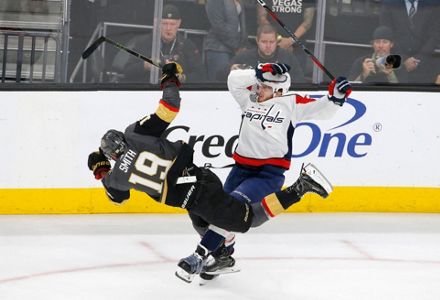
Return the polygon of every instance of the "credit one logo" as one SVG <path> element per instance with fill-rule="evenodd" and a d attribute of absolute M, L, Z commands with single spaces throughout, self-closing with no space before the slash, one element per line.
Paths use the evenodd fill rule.
<path fill-rule="evenodd" d="M 238 135 L 235 135 L 228 139 L 220 135 L 214 135 L 208 136 L 202 135 L 198 136 L 194 135 L 190 135 L 187 141 L 188 144 L 193 147 L 197 143 L 202 143 L 201 149 L 203 156 L 209 158 L 214 158 L 219 157 L 223 152 L 226 156 L 231 158 L 235 149 L 237 138 L 238 140 Z M 163 133 L 164 137 L 168 137 L 171 133 L 176 133 L 181 136 L 182 131 L 189 133 L 191 127 L 183 125 L 170 127 Z M 182 140 L 187 140 L 184 138 L 178 138 Z"/>
<path fill-rule="evenodd" d="M 341 131 L 341 128 L 355 122 L 364 116 L 366 112 L 366 106 L 357 99 L 349 98 L 344 105 L 344 110 L 348 104 L 354 108 L 354 114 L 346 121 L 324 132 L 319 126 L 314 123 L 308 122 L 301 122 L 297 124 L 293 138 L 300 139 L 305 139 L 298 130 L 307 129 L 311 131 L 311 139 L 307 141 L 301 149 L 293 148 L 292 157 L 297 158 L 304 157 L 313 153 L 317 152 L 318 157 L 340 157 L 347 155 L 351 157 L 358 158 L 366 156 L 368 148 L 372 145 L 372 136 L 366 132 L 362 132 L 349 135 Z M 231 158 L 238 138 L 238 134 L 231 137 L 225 137 L 221 135 L 189 135 L 188 139 L 184 138 L 190 133 L 190 127 L 185 125 L 171 126 L 165 131 L 164 136 L 167 137 L 173 133 L 179 134 L 179 139 L 187 140 L 188 144 L 192 146 L 201 144 L 201 151 L 203 156 L 207 158 L 215 158 L 224 155 Z M 319 98 L 323 95 L 312 95 L 311 98 Z M 330 150 L 331 145 L 334 150 Z"/>
<path fill-rule="evenodd" d="M 346 134 L 336 129 L 339 129 L 357 121 L 365 115 L 366 111 L 366 106 L 358 100 L 352 98 L 348 98 L 344 106 L 351 105 L 354 109 L 354 115 L 348 120 L 330 129 L 323 133 L 320 127 L 313 123 L 309 122 L 304 122 L 298 123 L 295 129 L 295 132 L 302 127 L 308 127 L 312 133 L 312 137 L 305 149 L 301 149 L 299 153 L 297 149 L 293 149 L 292 157 L 297 158 L 309 155 L 314 151 L 318 151 L 318 157 L 324 157 L 329 156 L 338 157 L 342 157 L 345 151 L 348 156 L 357 158 L 366 156 L 368 147 L 372 145 L 372 136 L 366 132 L 362 132 L 351 135 Z M 330 145 L 336 145 L 336 149 L 330 154 L 329 150 Z M 322 95 L 313 95 L 312 98 L 317 98 L 322 97 Z"/>

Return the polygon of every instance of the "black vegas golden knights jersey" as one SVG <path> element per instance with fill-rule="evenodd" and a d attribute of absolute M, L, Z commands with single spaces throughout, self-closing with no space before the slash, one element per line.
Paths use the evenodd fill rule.
<path fill-rule="evenodd" d="M 193 148 L 181 141 L 173 142 L 161 137 L 168 126 L 178 113 L 180 106 L 179 92 L 176 85 L 171 82 L 166 82 L 163 91 L 163 95 L 156 112 L 127 127 L 124 134 L 128 147 L 127 151 L 118 159 L 112 169 L 102 180 L 103 184 L 110 199 L 119 204 L 130 197 L 130 189 L 134 189 L 144 192 L 157 201 L 167 205 L 184 208 L 203 219 L 208 223 L 230 231 L 239 232 L 246 232 L 251 226 L 254 214 L 249 204 L 238 201 L 224 191 L 220 180 L 211 170 L 197 167 L 193 163 Z M 179 177 L 184 177 L 189 180 L 177 183 Z M 192 178 L 197 177 L 197 181 L 188 181 Z"/>
<path fill-rule="evenodd" d="M 125 134 L 126 141 L 128 145 L 128 150 L 116 162 L 110 173 L 104 178 L 103 182 L 104 186 L 107 190 L 107 194 L 114 202 L 121 202 L 129 197 L 129 190 L 133 189 L 144 192 L 157 201 L 168 205 L 181 207 L 183 199 L 167 199 L 168 186 L 170 180 L 174 183 L 175 179 L 182 174 L 184 168 L 192 163 L 192 149 L 188 145 L 184 144 L 180 141 L 176 142 L 171 142 L 163 138 L 140 134 L 135 132 L 136 124 L 132 124 L 126 129 Z M 177 175 L 170 179 L 169 172 L 176 161 L 178 161 L 174 169 L 179 168 L 173 173 Z M 125 199 L 117 199 L 121 193 L 126 195 Z M 182 151 L 182 159 L 177 158 Z"/>
<path fill-rule="evenodd" d="M 133 188 L 146 193 L 157 201 L 170 206 L 185 208 L 209 223 L 233 232 L 246 232 L 251 226 L 254 213 L 250 208 L 249 204 L 238 201 L 224 191 L 220 179 L 210 170 L 203 171 L 193 164 L 193 148 L 182 142 L 171 142 L 163 138 L 140 134 L 136 132 L 138 122 L 129 126 L 125 132 L 128 149 L 115 164 L 110 173 L 102 180 L 108 195 L 112 201 L 120 203 L 130 197 L 129 190 Z M 176 184 L 178 178 L 190 175 L 197 177 L 197 182 L 192 182 L 180 184 Z"/>
<path fill-rule="evenodd" d="M 127 127 L 124 134 L 128 149 L 116 162 L 112 169 L 102 180 L 103 184 L 110 199 L 119 204 L 130 197 L 130 188 L 144 192 L 157 201 L 168 205 L 181 207 L 184 199 L 177 197 L 168 197 L 169 186 L 175 186 L 176 179 L 181 176 L 184 169 L 192 165 L 193 149 L 182 141 L 172 142 L 160 137 L 178 113 L 180 106 L 180 98 L 178 90 L 175 84 L 171 83 L 164 86 L 163 96 L 155 113 L 148 116 L 143 119 L 132 124 Z"/>

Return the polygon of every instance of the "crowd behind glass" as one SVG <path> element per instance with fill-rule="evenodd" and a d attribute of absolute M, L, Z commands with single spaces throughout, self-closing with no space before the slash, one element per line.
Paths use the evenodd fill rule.
<path fill-rule="evenodd" d="M 154 66 L 109 45 L 104 45 L 84 63 L 81 58 L 81 53 L 92 40 L 102 34 L 148 57 L 157 58 L 163 63 L 176 60 L 183 66 L 186 84 L 224 83 L 230 70 L 241 68 L 249 68 L 263 62 L 282 62 L 291 65 L 291 76 L 294 83 L 303 84 L 320 83 L 328 81 L 325 75 L 317 76 L 319 72 L 302 49 L 270 15 L 254 0 L 164 0 L 162 9 L 155 7 L 157 0 L 136 0 L 126 1 L 104 0 L 70 1 L 70 17 L 69 28 L 61 33 L 69 36 L 69 43 L 64 44 L 69 50 L 66 60 L 53 59 L 53 63 L 65 64 L 66 82 L 107 83 L 153 83 L 158 80 L 151 75 Z M 440 84 L 440 1 L 432 0 L 265 0 L 267 4 L 287 27 L 315 54 L 334 75 L 346 75 L 351 81 L 366 84 Z M 25 0 L 21 1 L 6 1 L 0 8 L 0 26 L 3 33 L 7 31 L 4 20 L 14 12 L 19 15 L 50 13 L 50 6 L 57 1 Z M 158 11 L 162 11 L 159 35 L 155 42 L 154 22 Z M 5 57 L 5 37 L 0 40 L 2 65 L 12 56 Z M 38 55 L 31 63 L 37 63 Z"/>

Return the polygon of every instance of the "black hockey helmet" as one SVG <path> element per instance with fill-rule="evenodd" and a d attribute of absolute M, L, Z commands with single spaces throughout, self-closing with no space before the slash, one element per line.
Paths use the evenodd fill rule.
<path fill-rule="evenodd" d="M 122 154 L 126 152 L 127 148 L 127 143 L 126 143 L 124 134 L 122 132 L 112 129 L 105 133 L 101 140 L 101 145 L 100 147 L 105 156 L 109 159 L 117 160 Z"/>

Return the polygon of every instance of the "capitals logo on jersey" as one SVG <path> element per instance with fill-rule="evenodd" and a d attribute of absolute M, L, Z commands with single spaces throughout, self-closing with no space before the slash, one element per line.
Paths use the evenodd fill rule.
<path fill-rule="evenodd" d="M 244 114 L 244 118 L 248 118 L 250 122 L 260 122 L 262 129 L 264 130 L 267 128 L 272 128 L 273 124 L 279 124 L 284 122 L 285 118 L 280 115 L 281 111 L 279 110 L 273 111 L 274 105 L 267 108 L 263 108 L 252 106 L 246 110 Z"/>

